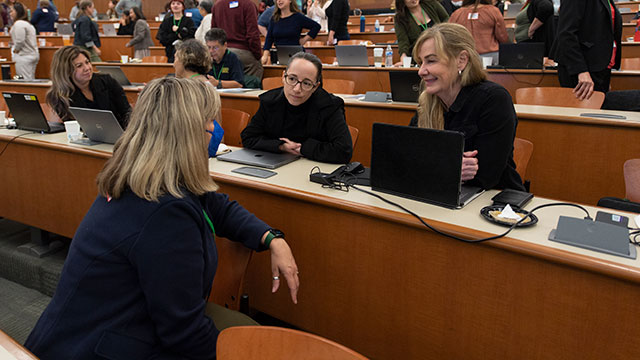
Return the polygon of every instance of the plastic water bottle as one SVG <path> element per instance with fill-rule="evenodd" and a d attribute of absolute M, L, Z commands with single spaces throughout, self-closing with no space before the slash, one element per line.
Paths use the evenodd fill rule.
<path fill-rule="evenodd" d="M 378 19 L 377 18 L 374 25 L 375 31 L 375 32 L 379 32 L 380 30 L 380 23 Z"/>
<path fill-rule="evenodd" d="M 362 15 L 360 17 L 360 32 L 365 32 L 365 17 L 366 16 Z"/>
<path fill-rule="evenodd" d="M 5 26 L 4 29 L 4 35 L 8 35 L 9 34 L 8 27 Z"/>
<path fill-rule="evenodd" d="M 392 67 L 393 65 L 393 49 L 392 51 L 391 45 L 387 45 L 387 47 L 385 53 L 385 67 Z"/>

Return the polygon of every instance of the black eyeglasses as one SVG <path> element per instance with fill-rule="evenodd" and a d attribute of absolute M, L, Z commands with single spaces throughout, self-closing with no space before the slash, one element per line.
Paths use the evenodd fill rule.
<path fill-rule="evenodd" d="M 306 79 L 301 81 L 294 75 L 289 75 L 285 73 L 285 77 L 284 78 L 286 83 L 291 86 L 294 87 L 298 84 L 300 84 L 302 90 L 308 91 L 312 89 L 317 85 L 317 81 L 316 83 L 314 83 Z"/>

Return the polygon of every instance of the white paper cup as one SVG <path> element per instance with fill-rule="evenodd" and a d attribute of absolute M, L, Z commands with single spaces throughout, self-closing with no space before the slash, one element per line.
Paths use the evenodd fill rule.
<path fill-rule="evenodd" d="M 44 39 L 38 39 L 39 43 L 40 48 L 41 47 L 44 47 L 46 44 L 46 40 Z"/>
<path fill-rule="evenodd" d="M 411 66 L 412 58 L 410 57 L 402 57 L 402 64 L 404 68 L 410 68 Z"/>
<path fill-rule="evenodd" d="M 377 67 L 382 67 L 383 59 L 383 53 L 384 49 L 382 48 L 375 48 L 373 49 L 374 61 L 374 66 Z"/>
<path fill-rule="evenodd" d="M 128 55 L 121 55 L 121 62 L 126 64 L 127 62 L 128 64 L 129 59 Z"/>
<path fill-rule="evenodd" d="M 64 124 L 67 135 L 69 141 L 74 141 L 79 140 L 82 136 L 79 123 L 76 121 L 65 121 Z"/>
<path fill-rule="evenodd" d="M 0 111 L 0 124 L 5 125 L 9 124 L 8 123 L 6 116 L 6 111 Z"/>
<path fill-rule="evenodd" d="M 380 32 L 384 32 L 385 27 L 381 25 L 380 27 L 379 25 L 379 30 Z"/>
<path fill-rule="evenodd" d="M 485 68 L 485 70 L 488 66 L 492 65 L 493 59 L 492 57 L 482 57 L 483 64 L 483 68 Z"/>

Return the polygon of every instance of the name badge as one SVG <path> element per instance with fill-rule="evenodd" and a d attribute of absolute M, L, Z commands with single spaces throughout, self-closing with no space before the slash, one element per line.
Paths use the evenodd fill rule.
<path fill-rule="evenodd" d="M 192 17 L 193 15 L 194 14 L 190 12 L 186 12 L 188 13 L 185 13 L 186 17 Z"/>
<path fill-rule="evenodd" d="M 468 19 L 471 20 L 477 20 L 478 18 L 478 13 L 469 13 L 468 15 Z"/>
<path fill-rule="evenodd" d="M 49 12 L 47 8 L 42 8 L 42 10 L 44 13 L 48 13 Z"/>
<path fill-rule="evenodd" d="M 221 69 L 221 73 L 227 74 L 229 73 L 229 69 L 228 67 L 224 67 Z"/>
<path fill-rule="evenodd" d="M 229 8 L 237 8 L 238 6 L 238 1 L 233 1 L 229 3 Z"/>

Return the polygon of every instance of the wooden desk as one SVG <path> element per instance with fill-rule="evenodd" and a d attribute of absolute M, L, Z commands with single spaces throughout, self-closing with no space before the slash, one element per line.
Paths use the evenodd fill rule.
<path fill-rule="evenodd" d="M 132 57 L 134 52 L 133 47 L 128 48 L 124 45 L 131 40 L 133 36 L 100 36 L 101 44 L 100 48 L 102 52 L 101 57 L 102 60 L 120 60 L 120 55 L 127 55 Z M 62 36 L 55 35 L 51 36 L 38 36 L 38 38 L 42 38 L 56 47 L 63 46 L 63 40 Z M 0 42 L 8 43 L 10 40 L 10 36 L 2 34 L 0 37 Z M 73 41 L 73 35 L 70 38 L 71 45 Z"/>
<path fill-rule="evenodd" d="M 640 353 L 640 345 L 633 338 L 640 330 L 632 306 L 640 295 L 640 261 L 605 255 L 547 241 L 546 236 L 555 227 L 559 214 L 581 218 L 584 213 L 572 208 L 548 208 L 537 213 L 540 220 L 535 227 L 514 231 L 510 237 L 482 244 L 465 244 L 424 230 L 418 221 L 369 196 L 353 190 L 348 193 L 325 189 L 308 181 L 308 171 L 317 164 L 303 159 L 278 169 L 275 177 L 263 180 L 236 175 L 229 171 L 238 165 L 210 160 L 213 178 L 221 185 L 221 189 L 269 224 L 285 231 L 300 270 L 301 285 L 298 305 L 291 304 L 285 288 L 271 295 L 269 253 L 254 254 L 248 271 L 246 285 L 252 307 L 306 330 L 327 337 L 375 359 L 599 359 L 610 357 L 614 348 L 617 359 L 635 359 Z M 67 145 L 64 134 L 51 135 L 29 135 L 14 140 L 0 159 L 0 216 L 71 236 L 96 195 L 94 178 L 109 154 L 109 149 Z M 496 192 L 488 192 L 461 210 L 449 210 L 392 196 L 388 197 L 409 207 L 431 223 L 447 232 L 471 239 L 503 232 L 503 228 L 484 221 L 477 214 Z M 5 146 L 19 131 L 0 130 L 0 146 Z M 536 197 L 528 208 L 549 202 Z M 50 192 L 50 179 L 64 185 Z M 324 171 L 331 171 L 335 166 L 320 164 Z M 596 209 L 588 208 L 593 217 Z"/>
<path fill-rule="evenodd" d="M 330 57 L 336 57 L 335 48 L 334 46 L 309 46 L 305 47 L 305 51 L 312 53 L 321 58 L 321 60 Z M 386 46 L 380 45 L 377 46 L 373 45 L 371 46 L 367 46 L 367 55 L 370 61 L 370 65 L 373 65 L 373 48 L 379 48 L 386 49 Z M 400 55 L 398 51 L 398 45 L 391 45 L 393 52 L 393 63 L 400 62 Z"/>
<path fill-rule="evenodd" d="M 349 32 L 350 38 L 352 40 L 369 40 L 375 43 L 383 43 L 396 41 L 397 39 L 394 31 L 374 32 Z M 325 31 L 324 33 L 319 33 L 313 41 L 323 41 L 323 43 L 326 43 L 328 35 Z M 261 43 L 264 43 L 265 39 L 262 35 L 261 38 Z"/>

